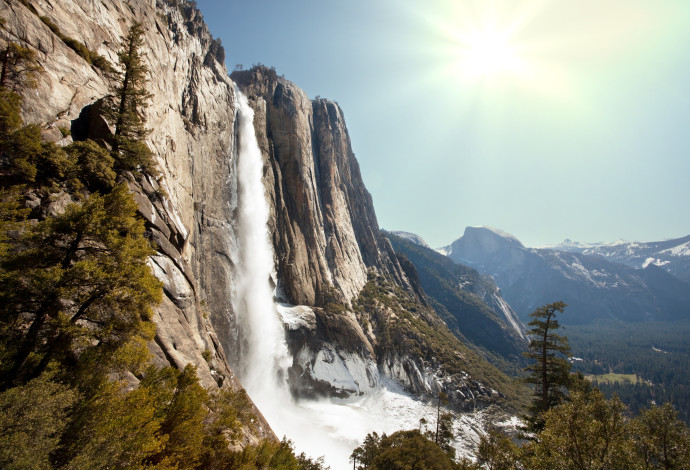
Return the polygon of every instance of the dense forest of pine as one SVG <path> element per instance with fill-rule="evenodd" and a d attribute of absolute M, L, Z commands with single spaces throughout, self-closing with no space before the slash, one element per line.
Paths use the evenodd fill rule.
<path fill-rule="evenodd" d="M 651 322 L 640 323 L 602 322 L 594 325 L 568 326 L 566 330 L 574 356 L 583 360 L 574 362 L 574 370 L 579 371 L 586 375 L 600 375 L 612 372 L 618 374 L 636 374 L 639 380 L 627 382 L 622 380 L 611 383 L 600 380 L 595 384 L 610 397 L 615 392 L 633 413 L 654 403 L 672 402 L 681 417 L 686 423 L 690 423 L 690 385 L 687 380 L 690 375 L 690 323 L 684 322 L 669 323 Z"/>

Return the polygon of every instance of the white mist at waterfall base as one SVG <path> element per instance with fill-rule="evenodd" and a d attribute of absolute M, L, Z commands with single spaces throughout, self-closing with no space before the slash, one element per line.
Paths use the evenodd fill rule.
<path fill-rule="evenodd" d="M 274 300 L 274 290 L 271 278 L 274 273 L 274 254 L 268 231 L 269 210 L 262 178 L 264 169 L 263 160 L 256 138 L 253 122 L 254 113 L 245 96 L 237 89 L 238 105 L 238 162 L 237 266 L 233 282 L 233 304 L 237 316 L 240 341 L 240 357 L 238 373 L 241 383 L 277 435 L 292 440 L 298 453 L 303 452 L 311 457 L 324 456 L 326 464 L 334 470 L 351 468 L 348 460 L 351 452 L 369 432 L 391 433 L 397 430 L 417 428 L 420 418 L 435 417 L 435 407 L 421 402 L 404 393 L 392 382 L 356 400 L 304 400 L 297 402 L 291 396 L 287 382 L 287 370 L 292 362 L 285 340 L 285 330 Z M 466 426 L 467 432 L 480 427 L 471 423 Z"/>

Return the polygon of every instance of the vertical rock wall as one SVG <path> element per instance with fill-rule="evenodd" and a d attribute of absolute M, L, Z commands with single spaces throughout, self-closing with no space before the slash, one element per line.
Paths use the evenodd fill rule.
<path fill-rule="evenodd" d="M 270 69 L 260 66 L 249 71 L 234 72 L 232 77 L 247 93 L 255 110 L 255 128 L 267 165 L 266 184 L 272 204 L 272 224 L 277 257 L 278 276 L 281 290 L 290 303 L 314 306 L 334 301 L 348 303 L 356 296 L 367 281 L 367 269 L 373 267 L 409 289 L 409 283 L 388 241 L 380 235 L 371 197 L 363 183 L 358 164 L 352 151 L 342 111 L 335 102 L 324 100 L 311 101 L 302 90 Z"/>

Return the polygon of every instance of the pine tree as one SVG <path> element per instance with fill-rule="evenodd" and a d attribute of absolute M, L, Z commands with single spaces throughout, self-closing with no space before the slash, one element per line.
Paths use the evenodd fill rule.
<path fill-rule="evenodd" d="M 150 173 L 154 170 L 153 156 L 150 150 L 142 141 L 151 132 L 145 126 L 143 114 L 147 102 L 152 96 L 146 89 L 148 69 L 144 62 L 142 50 L 144 43 L 144 29 L 140 22 L 135 22 L 131 27 L 118 57 L 121 70 L 111 91 L 112 95 L 111 99 L 106 103 L 105 114 L 114 123 L 115 129 L 112 144 L 113 155 L 119 168 L 123 170 L 140 170 Z"/>
<path fill-rule="evenodd" d="M 36 162 L 42 153 L 41 136 L 39 127 L 34 125 L 25 126 L 20 115 L 20 110 L 22 99 L 19 92 L 37 86 L 36 78 L 42 68 L 37 64 L 35 51 L 8 41 L 0 53 L 0 152 L 2 164 L 15 181 L 22 182 L 33 182 L 37 173 Z M 4 21 L 1 21 L 0 28 L 4 28 Z"/>
<path fill-rule="evenodd" d="M 452 441 L 455 437 L 453 429 L 453 415 L 448 412 L 443 412 L 439 418 L 439 430 L 438 437 L 436 442 L 442 450 L 448 454 L 451 459 L 455 459 L 455 449 L 452 445 Z"/>
<path fill-rule="evenodd" d="M 398 431 L 388 436 L 382 437 L 379 445 L 377 454 L 372 463 L 368 468 L 377 470 L 402 469 L 451 470 L 455 468 L 455 464 L 449 455 L 434 442 L 422 435 L 417 429 L 406 431 Z"/>
<path fill-rule="evenodd" d="M 180 468 L 195 468 L 203 451 L 204 423 L 207 413 L 205 405 L 209 400 L 206 390 L 199 384 L 195 366 L 188 364 L 183 371 L 176 372 L 176 386 L 173 394 L 165 410 L 166 417 L 161 425 L 161 430 L 168 438 L 163 452 L 154 461 L 158 463 L 165 462 L 175 464 Z"/>
<path fill-rule="evenodd" d="M 482 466 L 476 468 L 484 468 L 488 470 L 511 470 L 516 468 L 516 462 L 518 455 L 518 446 L 508 437 L 495 428 L 490 428 L 487 434 L 480 437 L 480 441 L 477 450 L 477 460 Z"/>
<path fill-rule="evenodd" d="M 532 327 L 530 331 L 531 340 L 525 356 L 536 361 L 525 369 L 529 374 L 526 381 L 534 386 L 534 399 L 531 408 L 532 415 L 531 420 L 533 430 L 539 429 L 541 425 L 540 415 L 561 402 L 564 396 L 564 388 L 569 384 L 569 374 L 571 366 L 566 358 L 570 351 L 567 338 L 556 333 L 559 327 L 556 317 L 557 312 L 562 313 L 566 306 L 563 302 L 557 302 L 539 308 L 529 315 L 534 319 L 528 325 Z"/>
<path fill-rule="evenodd" d="M 51 469 L 50 454 L 57 448 L 61 434 L 67 425 L 68 410 L 74 404 L 78 397 L 76 392 L 65 385 L 52 380 L 48 373 L 27 383 L 0 393 L 0 467 L 4 469 Z"/>
<path fill-rule="evenodd" d="M 104 193 L 109 192 L 115 185 L 117 175 L 113 169 L 114 165 L 114 159 L 107 151 L 92 140 L 85 140 L 87 141 L 74 142 L 65 148 L 75 165 L 79 179 L 83 181 L 88 190 Z"/>
<path fill-rule="evenodd" d="M 28 88 L 35 88 L 37 84 L 37 77 L 42 69 L 37 63 L 35 51 L 12 42 L 8 41 L 0 53 L 0 87 L 16 92 L 21 89 Z"/>
<path fill-rule="evenodd" d="M 150 336 L 151 305 L 161 299 L 160 283 L 152 274 L 146 261 L 153 251 L 144 235 L 144 224 L 136 215 L 136 206 L 125 184 L 121 184 L 105 197 L 95 193 L 83 203 L 69 206 L 63 214 L 40 222 L 14 240 L 0 263 L 4 287 L 0 292 L 0 345 L 5 351 L 5 358 L 0 365 L 0 374 L 4 388 L 38 376 L 53 359 L 59 363 L 73 362 L 77 353 L 82 362 L 96 353 L 105 364 L 117 348 L 137 335 Z"/>

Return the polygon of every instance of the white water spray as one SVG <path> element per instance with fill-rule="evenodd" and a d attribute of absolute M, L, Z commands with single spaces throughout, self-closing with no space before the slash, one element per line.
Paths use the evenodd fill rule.
<path fill-rule="evenodd" d="M 274 270 L 273 248 L 269 238 L 268 225 L 269 210 L 263 183 L 263 159 L 256 138 L 253 123 L 254 113 L 245 96 L 238 91 L 238 205 L 237 228 L 238 259 L 234 282 L 234 296 L 235 310 L 238 315 L 240 335 L 240 375 L 243 385 L 255 401 L 261 402 L 266 398 L 275 398 L 276 390 L 286 391 L 285 372 L 291 363 L 285 340 L 284 331 L 273 300 L 273 289 L 271 285 L 271 276 Z"/>
<path fill-rule="evenodd" d="M 283 322 L 277 310 L 271 278 L 274 272 L 274 258 L 267 225 L 269 212 L 263 180 L 263 159 L 256 138 L 253 122 L 254 113 L 245 96 L 237 89 L 238 105 L 238 174 L 237 263 L 233 285 L 233 305 L 237 315 L 240 338 L 240 359 L 238 374 L 245 389 L 263 414 L 278 437 L 286 436 L 294 442 L 297 452 L 303 452 L 312 457 L 325 456 L 327 464 L 334 470 L 351 468 L 348 459 L 351 452 L 369 432 L 390 433 L 400 429 L 417 428 L 420 418 L 435 416 L 435 407 L 419 402 L 400 390 L 392 383 L 356 400 L 328 400 L 295 402 L 289 391 L 286 372 L 292 361 L 286 345 Z M 468 432 L 475 423 L 466 426 Z"/>

